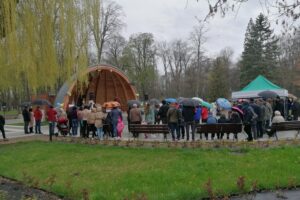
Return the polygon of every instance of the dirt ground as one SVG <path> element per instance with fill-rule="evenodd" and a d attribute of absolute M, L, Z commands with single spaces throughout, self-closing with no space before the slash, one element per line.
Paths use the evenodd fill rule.
<path fill-rule="evenodd" d="M 62 199 L 54 194 L 38 189 L 30 187 L 28 187 L 19 182 L 15 181 L 2 177 L 0 177 L 0 200 L 51 200 L 58 200 Z"/>

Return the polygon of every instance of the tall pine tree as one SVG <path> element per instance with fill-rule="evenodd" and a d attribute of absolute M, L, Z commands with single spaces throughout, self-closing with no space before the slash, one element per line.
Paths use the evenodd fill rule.
<path fill-rule="evenodd" d="M 244 46 L 244 50 L 242 54 L 242 59 L 240 63 L 240 67 L 241 75 L 240 73 L 241 86 L 245 86 L 247 84 L 257 76 L 259 75 L 263 75 L 270 79 L 274 79 L 276 75 L 275 71 L 276 72 L 278 64 L 278 48 L 277 44 L 278 40 L 275 36 L 273 31 L 270 27 L 270 24 L 267 17 L 262 14 L 260 14 L 256 19 L 254 24 L 252 19 L 249 21 L 245 36 Z"/>

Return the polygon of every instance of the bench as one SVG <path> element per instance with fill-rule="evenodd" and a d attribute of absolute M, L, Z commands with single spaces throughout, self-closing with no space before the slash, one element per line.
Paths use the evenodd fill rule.
<path fill-rule="evenodd" d="M 202 134 L 204 133 L 207 141 L 208 139 L 208 133 L 211 133 L 211 137 L 213 140 L 216 133 L 218 139 L 223 138 L 223 136 L 226 132 L 227 136 L 227 140 L 229 138 L 229 134 L 232 133 L 234 134 L 234 138 L 237 140 L 238 139 L 237 134 L 241 132 L 242 132 L 242 124 L 232 123 L 222 123 L 218 124 L 201 124 L 197 125 L 197 130 L 196 132 L 200 134 L 200 138 L 202 138 Z"/>
<path fill-rule="evenodd" d="M 140 133 L 151 134 L 169 134 L 169 128 L 167 124 L 153 124 L 149 125 L 145 124 L 129 124 L 129 129 L 132 134 L 133 132 L 133 135 L 134 137 L 139 135 Z"/>
<path fill-rule="evenodd" d="M 285 122 L 275 123 L 272 124 L 270 133 L 274 133 L 275 136 L 278 141 L 278 139 L 277 132 L 280 131 L 289 131 L 293 130 L 297 131 L 296 138 L 300 133 L 300 121 L 289 121 Z"/>

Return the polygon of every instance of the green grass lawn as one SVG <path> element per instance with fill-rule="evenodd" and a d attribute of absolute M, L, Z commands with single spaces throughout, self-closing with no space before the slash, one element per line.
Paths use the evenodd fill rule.
<path fill-rule="evenodd" d="M 204 184 L 211 178 L 213 190 L 219 195 L 242 192 L 237 188 L 237 179 L 241 176 L 245 177 L 246 190 L 250 190 L 252 183 L 256 181 L 259 188 L 266 188 L 270 189 L 280 186 L 296 185 L 300 183 L 300 147 L 284 147 L 269 149 L 243 149 L 239 152 L 227 149 L 202 150 L 198 149 L 164 149 L 113 147 L 107 147 L 98 145 L 68 144 L 57 142 L 50 143 L 46 142 L 27 142 L 0 146 L 0 175 L 20 180 L 74 199 L 82 199 L 84 194 L 92 199 L 144 199 L 176 199 L 197 199 L 208 196 L 207 190 L 204 189 Z"/>

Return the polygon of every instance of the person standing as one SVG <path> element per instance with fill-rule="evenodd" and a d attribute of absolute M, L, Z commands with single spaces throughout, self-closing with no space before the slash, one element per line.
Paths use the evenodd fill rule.
<path fill-rule="evenodd" d="M 269 128 L 271 125 L 271 120 L 273 115 L 272 100 L 273 99 L 267 99 L 265 103 L 266 110 L 265 113 L 265 121 L 266 119 L 265 126 L 265 130 Z"/>
<path fill-rule="evenodd" d="M 102 109 L 99 105 L 96 109 L 95 118 L 95 126 L 97 130 L 97 133 L 99 140 L 103 140 L 103 120 L 104 120 L 106 116 L 105 115 L 102 111 Z"/>
<path fill-rule="evenodd" d="M 205 123 L 210 124 L 217 124 L 218 122 L 217 118 L 214 116 L 212 112 L 209 112 L 208 115 L 207 122 Z M 211 133 L 211 139 L 213 140 L 215 136 L 215 133 Z M 208 140 L 208 133 L 205 133 L 206 140 Z M 225 113 L 224 116 L 226 116 Z M 218 135 L 217 136 L 218 138 Z"/>
<path fill-rule="evenodd" d="M 30 121 L 29 124 L 29 133 L 33 133 L 34 119 L 33 109 L 31 108 L 29 108 Z"/>
<path fill-rule="evenodd" d="M 123 122 L 122 112 L 117 108 L 119 107 L 113 107 L 113 108 L 110 113 L 112 122 L 111 121 L 113 130 L 112 133 L 112 137 L 115 138 L 117 137 L 117 127 L 119 119 L 120 117 Z"/>
<path fill-rule="evenodd" d="M 82 134 L 83 138 L 87 138 L 88 136 L 87 134 L 88 130 L 87 119 L 90 112 L 91 112 L 88 108 L 88 106 L 84 106 L 84 108 L 82 112 Z"/>
<path fill-rule="evenodd" d="M 176 104 L 174 103 L 172 103 L 170 108 L 168 109 L 167 116 L 168 125 L 171 131 L 172 136 L 172 140 L 175 141 L 175 130 L 176 132 L 176 139 L 179 140 L 180 140 L 180 135 L 179 131 L 178 122 L 181 117 L 179 116 L 180 114 L 179 110 L 176 108 Z"/>
<path fill-rule="evenodd" d="M 2 136 L 4 140 L 8 140 L 6 138 L 4 126 L 5 124 L 5 119 L 1 114 L 0 117 L 0 131 L 2 132 Z"/>
<path fill-rule="evenodd" d="M 96 115 L 96 108 L 92 108 L 91 112 L 88 114 L 87 121 L 88 126 L 87 137 L 89 137 L 89 134 L 91 130 L 92 132 L 92 137 L 93 139 L 96 135 L 96 129 L 95 125 Z"/>
<path fill-rule="evenodd" d="M 158 112 L 158 117 L 162 122 L 162 124 L 166 124 L 168 123 L 167 120 L 167 114 L 169 107 L 169 106 L 165 100 L 162 101 L 162 106 L 160 108 Z M 164 134 L 164 139 L 167 139 L 167 134 Z"/>
<path fill-rule="evenodd" d="M 43 116 L 41 110 L 40 111 L 40 106 L 37 106 L 35 110 L 34 111 L 35 127 L 35 133 L 38 134 L 36 133 L 42 134 L 41 129 L 41 121 Z"/>
<path fill-rule="evenodd" d="M 254 111 L 252 107 L 250 106 L 248 102 L 244 102 L 243 104 L 243 108 L 242 108 L 244 115 L 244 120 L 243 122 L 244 126 L 244 130 L 248 136 L 247 140 L 250 141 L 254 140 L 253 139 L 252 133 L 251 129 L 253 121 Z"/>
<path fill-rule="evenodd" d="M 30 114 L 27 106 L 25 106 L 22 112 L 22 114 L 24 122 L 24 132 L 25 134 L 29 134 L 28 125 L 29 127 L 30 118 Z"/>
<path fill-rule="evenodd" d="M 258 138 L 257 129 L 258 119 L 261 119 L 261 109 L 256 103 L 254 100 L 255 99 L 250 99 L 250 105 L 257 116 L 256 118 L 252 120 L 251 127 L 251 128 L 253 135 L 254 139 L 257 139 Z"/>
<path fill-rule="evenodd" d="M 72 130 L 72 136 L 75 136 L 73 137 L 77 136 L 78 130 L 78 119 L 77 108 L 78 107 L 74 106 L 72 108 L 71 114 Z"/>
<path fill-rule="evenodd" d="M 144 114 L 145 112 L 145 122 L 150 125 L 153 124 L 154 124 L 155 120 L 155 113 L 153 105 L 152 107 L 148 102 L 145 107 Z M 145 134 L 145 138 L 148 138 L 148 136 L 149 135 Z"/>
<path fill-rule="evenodd" d="M 266 108 L 264 104 L 264 101 L 262 100 L 257 100 L 257 104 L 260 108 L 260 115 L 258 116 L 257 123 L 257 132 L 258 138 L 262 138 L 265 132 L 265 124 L 266 112 Z"/>
<path fill-rule="evenodd" d="M 129 116 L 130 124 L 141 124 L 142 120 L 142 118 L 141 111 L 137 108 L 137 104 L 133 104 L 133 106 L 129 113 Z M 133 137 L 136 138 L 137 138 L 139 134 L 137 133 L 133 133 Z"/>
<path fill-rule="evenodd" d="M 195 109 L 194 120 L 195 122 L 193 127 L 191 128 L 195 129 L 192 131 L 196 132 L 197 125 L 201 124 L 200 123 L 201 118 L 202 114 L 202 109 L 200 105 L 197 105 Z M 202 135 L 200 133 L 200 139 L 202 139 Z"/>
<path fill-rule="evenodd" d="M 182 114 L 183 106 L 181 105 L 179 105 L 178 110 L 180 113 L 179 115 L 180 117 L 178 124 L 179 134 L 181 135 L 181 139 L 184 139 L 185 137 L 185 125 L 184 120 L 182 116 Z"/>
<path fill-rule="evenodd" d="M 293 117 L 294 118 L 292 119 L 297 121 L 299 116 L 300 105 L 299 104 L 296 100 L 292 99 L 291 104 L 291 113 Z"/>
<path fill-rule="evenodd" d="M 57 122 L 57 112 L 53 107 L 52 105 L 51 105 L 48 110 L 47 113 L 47 118 L 49 125 L 49 134 L 54 135 L 56 120 Z"/>
<path fill-rule="evenodd" d="M 194 142 L 195 138 L 195 133 L 194 126 L 195 122 L 194 120 L 195 108 L 193 107 L 187 107 L 183 106 L 182 115 L 184 120 L 186 131 L 187 140 L 188 142 L 190 137 L 190 133 L 189 131 L 191 127 L 192 133 L 192 139 Z"/>

